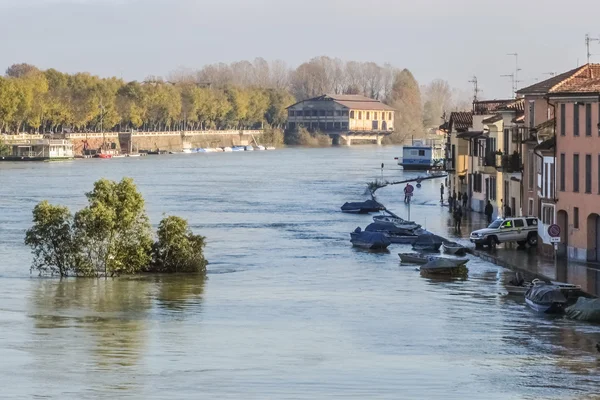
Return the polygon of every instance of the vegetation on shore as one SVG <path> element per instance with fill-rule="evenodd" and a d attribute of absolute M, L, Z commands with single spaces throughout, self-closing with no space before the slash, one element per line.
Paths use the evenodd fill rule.
<path fill-rule="evenodd" d="M 142 82 L 127 82 L 116 77 L 102 78 L 86 73 L 67 74 L 54 69 L 42 70 L 28 64 L 16 64 L 8 68 L 4 77 L 0 77 L 0 133 L 26 133 L 124 131 L 128 130 L 159 131 L 213 129 L 284 128 L 287 115 L 286 107 L 298 101 L 326 93 L 343 94 L 360 94 L 383 101 L 397 109 L 394 134 L 386 142 L 398 143 L 411 136 L 419 137 L 430 127 L 439 125 L 443 111 L 463 107 L 466 103 L 443 81 L 437 80 L 422 88 L 408 69 L 401 70 L 387 64 L 382 66 L 371 62 L 344 61 L 327 57 L 316 57 L 294 69 L 287 67 L 281 60 L 270 63 L 262 59 L 224 64 L 208 65 L 197 71 L 184 69 L 173 72 L 168 78 L 148 77 Z M 306 141 L 312 144 L 319 135 L 298 134 L 305 139 L 290 138 L 290 142 Z"/>
<path fill-rule="evenodd" d="M 41 275 L 104 277 L 149 272 L 171 273 L 184 272 L 205 273 L 207 262 L 202 254 L 206 238 L 192 233 L 186 221 L 178 217 L 168 216 L 160 222 L 155 242 L 150 223 L 145 210 L 143 198 L 130 178 L 125 178 L 119 182 L 102 179 L 96 182 L 92 191 L 86 194 L 88 205 L 73 215 L 67 207 L 53 205 L 44 200 L 33 208 L 33 226 L 26 232 L 25 244 L 31 247 L 34 256 L 31 272 L 36 271 Z"/>

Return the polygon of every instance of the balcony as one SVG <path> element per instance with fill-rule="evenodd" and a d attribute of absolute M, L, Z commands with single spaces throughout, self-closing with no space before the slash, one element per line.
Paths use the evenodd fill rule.
<path fill-rule="evenodd" d="M 498 160 L 497 167 L 498 171 L 505 173 L 518 173 L 523 170 L 522 159 L 520 154 L 516 152 L 512 153 L 514 154 L 508 155 L 497 155 Z"/>
<path fill-rule="evenodd" d="M 497 154 L 494 152 L 490 152 L 485 154 L 482 165 L 483 165 L 483 173 L 492 175 L 496 174 L 497 170 Z"/>

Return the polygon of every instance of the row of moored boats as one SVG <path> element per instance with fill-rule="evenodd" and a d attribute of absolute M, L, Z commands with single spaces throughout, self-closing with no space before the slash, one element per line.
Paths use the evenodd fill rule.
<path fill-rule="evenodd" d="M 182 153 L 200 153 L 227 152 L 250 151 L 255 151 L 275 150 L 275 147 L 271 146 L 264 146 L 260 145 L 256 146 L 249 145 L 247 146 L 218 147 L 212 148 L 187 148 L 183 149 Z"/>

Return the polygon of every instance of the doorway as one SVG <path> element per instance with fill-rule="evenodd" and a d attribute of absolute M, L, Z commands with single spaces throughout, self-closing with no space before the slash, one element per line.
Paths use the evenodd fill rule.
<path fill-rule="evenodd" d="M 568 215 L 565 210 L 559 210 L 557 214 L 557 223 L 559 226 L 561 231 L 560 236 L 560 242 L 558 245 L 557 256 L 561 258 L 567 258 L 568 252 L 568 228 L 569 224 Z"/>
<path fill-rule="evenodd" d="M 597 213 L 593 213 L 588 216 L 587 221 L 587 261 L 600 261 L 600 217 Z"/>

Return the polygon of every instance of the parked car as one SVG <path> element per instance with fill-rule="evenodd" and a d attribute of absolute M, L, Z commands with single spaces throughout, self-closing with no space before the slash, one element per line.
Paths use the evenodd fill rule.
<path fill-rule="evenodd" d="M 512 217 L 508 218 L 495 220 L 486 228 L 474 231 L 470 234 L 470 241 L 476 245 L 476 248 L 480 248 L 486 245 L 490 247 L 494 247 L 498 244 L 502 243 L 515 242 L 520 246 L 524 246 L 528 244 L 533 247 L 537 246 L 538 240 L 537 230 L 538 226 L 538 219 L 535 217 Z"/>

